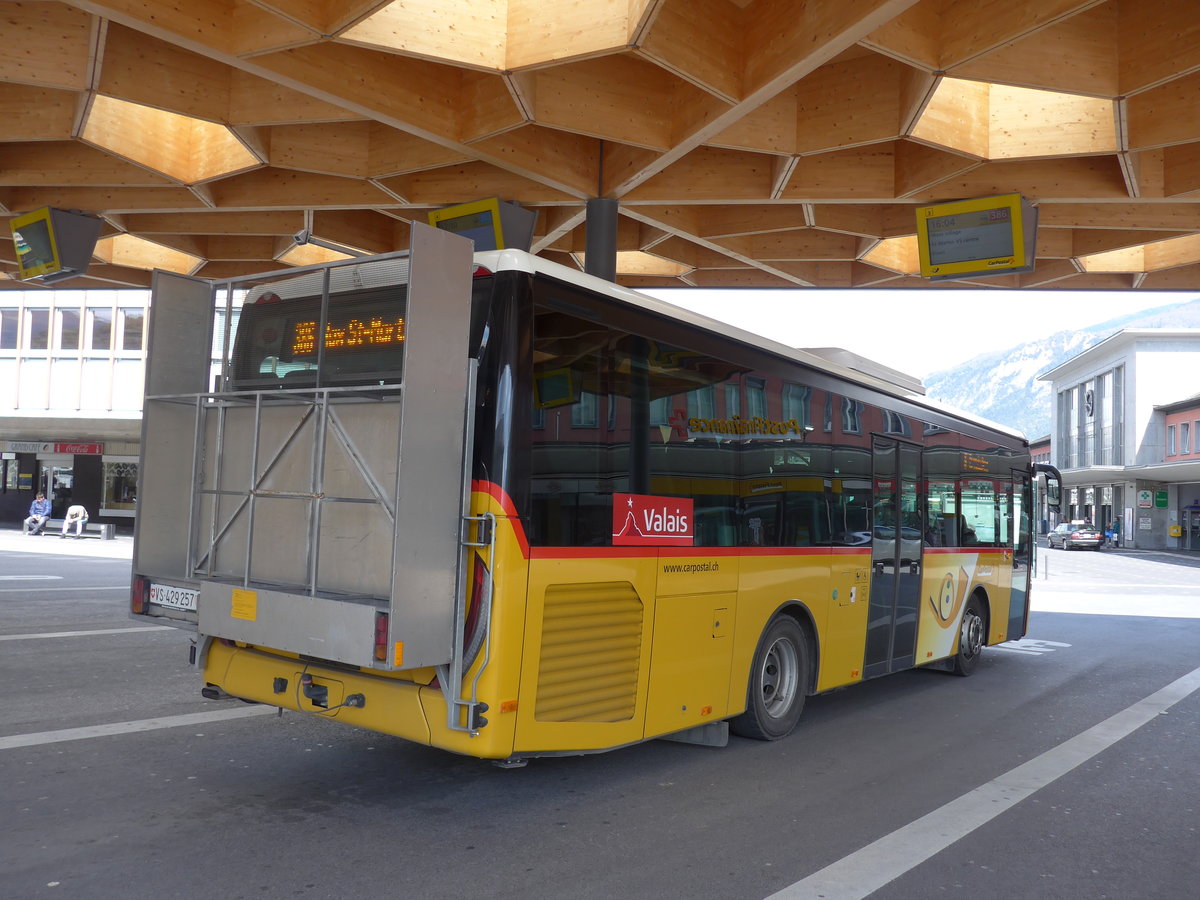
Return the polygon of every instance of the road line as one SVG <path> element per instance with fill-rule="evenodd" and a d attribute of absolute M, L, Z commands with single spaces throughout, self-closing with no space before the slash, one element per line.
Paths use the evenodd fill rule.
<path fill-rule="evenodd" d="M 62 580 L 64 576 L 56 575 L 0 575 L 0 581 L 16 581 L 39 580 Z"/>
<path fill-rule="evenodd" d="M 130 591 L 128 584 L 123 586 L 91 586 L 81 587 L 13 588 L 6 588 L 0 589 L 0 593 L 24 593 L 69 592 L 92 591 Z"/>
<path fill-rule="evenodd" d="M 246 718 L 276 713 L 276 709 L 272 707 L 239 705 L 238 707 L 199 713 L 187 714 L 61 730 L 0 737 L 0 750 L 12 749 L 116 735 L 151 731 L 169 728 L 200 725 L 226 720 Z"/>
<path fill-rule="evenodd" d="M 966 794 L 770 896 L 767 900 L 861 900 L 914 868 L 1057 779 L 1070 772 L 1130 734 L 1200 688 L 1200 667 L 1089 729 Z"/>
<path fill-rule="evenodd" d="M 0 641 L 40 639 L 101 635 L 123 634 L 127 633 L 177 630 L 170 626 L 138 626 L 134 627 L 42 633 L 0 635 Z"/>

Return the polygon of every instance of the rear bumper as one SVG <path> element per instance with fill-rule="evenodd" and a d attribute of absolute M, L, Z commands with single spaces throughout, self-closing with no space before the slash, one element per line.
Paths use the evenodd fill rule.
<path fill-rule="evenodd" d="M 513 753 L 512 716 L 501 716 L 474 735 L 448 728 L 445 698 L 440 687 L 435 684 L 420 684 L 395 677 L 325 666 L 247 646 L 231 645 L 224 641 L 212 641 L 203 659 L 203 678 L 233 697 L 345 723 L 418 743 L 480 758 L 505 759 Z M 300 677 L 309 676 L 324 705 L 318 705 L 305 693 Z M 353 695 L 361 696 L 361 705 L 338 706 Z"/>

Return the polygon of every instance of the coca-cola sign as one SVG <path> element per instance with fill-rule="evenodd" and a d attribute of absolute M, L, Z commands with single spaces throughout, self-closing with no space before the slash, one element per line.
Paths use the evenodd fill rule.
<path fill-rule="evenodd" d="M 612 540 L 613 546 L 650 546 L 654 545 L 693 546 L 694 541 L 693 501 L 689 498 L 665 497 L 632 494 L 616 493 L 613 500 L 613 519 Z"/>

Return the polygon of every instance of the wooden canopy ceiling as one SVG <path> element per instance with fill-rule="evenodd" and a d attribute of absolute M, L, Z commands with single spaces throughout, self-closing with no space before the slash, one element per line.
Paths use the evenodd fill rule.
<path fill-rule="evenodd" d="M 423 221 L 431 208 L 494 196 L 538 210 L 534 251 L 579 266 L 588 197 L 618 199 L 620 251 L 619 281 L 635 286 L 916 287 L 915 205 L 1019 191 L 1041 210 L 1035 273 L 975 281 L 980 288 L 1200 289 L 1200 3 L 1190 0 L 102 0 L 0 2 L 0 219 L 47 206 L 99 214 L 106 222 L 89 274 L 66 287 L 147 286 L 152 266 L 217 278 L 314 260 L 293 252 L 292 235 L 307 226 L 322 241 L 373 253 L 407 247 L 409 220 Z M 15 247 L 0 222 L 0 274 L 15 272 Z"/>

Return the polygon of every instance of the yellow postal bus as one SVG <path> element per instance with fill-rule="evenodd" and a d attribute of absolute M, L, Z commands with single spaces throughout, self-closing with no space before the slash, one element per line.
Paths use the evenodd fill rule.
<path fill-rule="evenodd" d="M 602 751 L 662 736 L 721 745 L 729 732 L 764 739 L 781 739 L 795 728 L 807 696 L 920 665 L 971 674 L 986 646 L 1023 636 L 1029 611 L 1031 490 L 1036 473 L 1022 435 L 928 402 L 918 382 L 847 355 L 791 349 L 516 250 L 472 254 L 470 241 L 416 225 L 410 252 L 216 283 L 158 273 L 154 287 L 132 597 L 134 616 L 195 631 L 192 657 L 210 697 L 231 696 L 326 718 L 513 766 L 535 756 Z"/>

